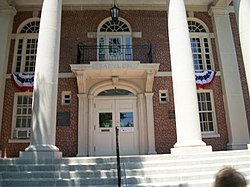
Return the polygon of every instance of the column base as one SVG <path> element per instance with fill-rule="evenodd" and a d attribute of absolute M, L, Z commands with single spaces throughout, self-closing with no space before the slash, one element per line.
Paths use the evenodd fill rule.
<path fill-rule="evenodd" d="M 62 154 L 56 146 L 52 145 L 30 145 L 29 147 L 24 150 L 26 151 L 21 151 L 19 154 L 19 158 L 22 159 L 55 159 L 62 158 Z"/>
<path fill-rule="evenodd" d="M 88 155 L 84 153 L 79 153 L 75 156 L 80 157 L 87 157 Z"/>
<path fill-rule="evenodd" d="M 181 147 L 171 148 L 171 154 L 177 155 L 178 154 L 192 154 L 207 153 L 212 152 L 212 146 L 195 146 L 191 147 Z"/>
<path fill-rule="evenodd" d="M 249 149 L 250 147 L 248 146 L 250 146 L 249 142 L 229 142 L 227 145 L 227 149 L 230 150 L 238 150 Z"/>
<path fill-rule="evenodd" d="M 153 155 L 158 153 L 155 151 L 150 151 L 149 150 L 148 155 Z"/>

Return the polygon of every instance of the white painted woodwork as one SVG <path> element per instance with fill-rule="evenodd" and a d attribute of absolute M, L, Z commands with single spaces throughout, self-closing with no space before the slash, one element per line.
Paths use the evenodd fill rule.
<path fill-rule="evenodd" d="M 26 148 L 26 152 L 21 152 L 20 157 L 24 158 L 31 157 L 40 158 L 61 157 L 61 153 L 55 145 L 56 127 L 57 101 L 58 78 L 59 64 L 60 42 L 61 24 L 62 0 L 44 0 L 43 4 L 42 11 L 38 41 L 35 76 L 34 84 L 33 99 L 33 111 L 32 120 L 33 122 L 31 130 L 30 146 Z"/>
<path fill-rule="evenodd" d="M 246 149 L 249 142 L 249 134 L 244 101 L 240 76 L 237 60 L 236 52 L 234 43 L 233 38 L 229 14 L 227 9 L 222 7 L 211 7 L 210 13 L 212 16 L 215 30 L 218 53 L 220 60 L 220 67 L 222 74 L 222 82 L 226 114 L 226 118 L 229 138 L 228 149 Z"/>
<path fill-rule="evenodd" d="M 176 124 L 177 141 L 173 148 L 170 152 L 175 153 L 178 148 L 178 153 L 181 153 L 181 148 L 194 147 L 199 147 L 199 151 L 207 149 L 205 143 L 201 139 L 201 131 L 200 127 L 198 105 L 196 88 L 195 79 L 193 60 L 190 42 L 190 38 L 188 28 L 185 5 L 183 0 L 170 0 L 169 5 L 168 23 L 169 33 L 170 51 L 172 72 L 173 86 L 175 108 Z"/>

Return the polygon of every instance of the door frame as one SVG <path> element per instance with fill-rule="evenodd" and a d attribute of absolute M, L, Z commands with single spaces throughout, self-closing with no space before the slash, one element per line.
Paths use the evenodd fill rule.
<path fill-rule="evenodd" d="M 147 140 L 147 128 L 145 102 L 146 102 L 145 97 L 146 96 L 142 93 L 141 89 L 134 84 L 130 82 L 123 80 L 119 80 L 118 81 L 116 77 L 113 77 L 111 81 L 103 81 L 96 84 L 91 88 L 90 87 L 88 98 L 88 112 L 89 110 L 88 117 L 88 155 L 90 156 L 94 156 L 94 151 L 93 153 L 94 147 L 93 137 L 94 133 L 94 105 L 96 101 L 97 98 L 101 99 L 101 97 L 97 97 L 97 95 L 101 92 L 105 90 L 114 89 L 114 88 L 127 90 L 134 94 L 134 96 L 130 96 L 130 98 L 133 97 L 136 99 L 136 111 L 137 115 L 138 131 L 138 140 L 139 154 L 147 154 L 147 149 L 148 145 Z M 110 100 L 113 97 L 109 97 Z"/>
<path fill-rule="evenodd" d="M 104 97 L 100 96 L 99 97 L 95 97 L 94 102 L 94 122 L 92 127 L 93 133 L 93 144 L 91 152 L 93 153 L 93 156 L 98 156 L 99 154 L 96 155 L 96 149 L 95 151 L 96 145 L 96 136 L 99 134 L 98 131 L 101 130 L 98 126 L 98 113 L 103 110 L 104 111 L 109 111 L 112 112 L 112 119 L 113 119 L 112 123 L 112 127 L 111 131 L 109 131 L 112 135 L 112 143 L 114 147 L 115 143 L 115 127 L 118 119 L 119 120 L 120 120 L 119 116 L 119 112 L 121 112 L 128 109 L 121 107 L 118 107 L 122 105 L 118 105 L 124 101 L 127 103 L 131 104 L 132 107 L 127 110 L 131 111 L 130 110 L 133 112 L 134 124 L 134 130 L 133 135 L 135 139 L 133 143 L 134 145 L 134 154 L 129 151 L 123 155 L 135 154 L 139 154 L 139 138 L 138 117 L 137 113 L 138 109 L 137 102 L 137 97 L 135 96 L 108 96 Z M 124 136 L 121 135 L 125 135 L 126 133 L 130 133 L 127 135 L 131 135 L 130 132 L 122 132 L 122 130 L 119 123 L 119 137 L 120 147 L 122 143 L 121 140 Z M 104 109 L 106 108 L 98 107 L 102 105 L 102 104 L 104 105 L 108 104 L 112 105 L 111 108 Z M 113 154 L 111 152 L 111 155 L 115 155 L 115 146 Z M 120 154 L 123 154 L 121 147 L 120 149 Z M 103 155 L 106 156 L 110 156 L 108 155 Z"/>

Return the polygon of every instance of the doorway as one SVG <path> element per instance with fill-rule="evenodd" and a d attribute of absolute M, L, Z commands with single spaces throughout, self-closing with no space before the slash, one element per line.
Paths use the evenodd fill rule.
<path fill-rule="evenodd" d="M 98 98 L 95 103 L 94 110 L 94 139 L 93 144 L 94 142 L 93 152 L 95 156 L 107 156 L 116 154 L 116 136 L 115 127 L 117 126 L 119 130 L 119 134 L 120 154 L 123 155 L 135 155 L 139 154 L 138 139 L 138 129 L 136 99 L 135 97 L 128 98 L 116 97 L 111 98 Z"/>

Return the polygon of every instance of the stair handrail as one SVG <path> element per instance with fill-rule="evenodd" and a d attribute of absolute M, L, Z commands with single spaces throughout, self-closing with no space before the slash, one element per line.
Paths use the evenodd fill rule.
<path fill-rule="evenodd" d="M 118 187 L 121 187 L 121 171 L 120 160 L 119 145 L 119 141 L 118 137 L 119 135 L 119 131 L 118 126 L 115 127 L 116 131 L 116 149 L 117 163 L 117 173 Z"/>

